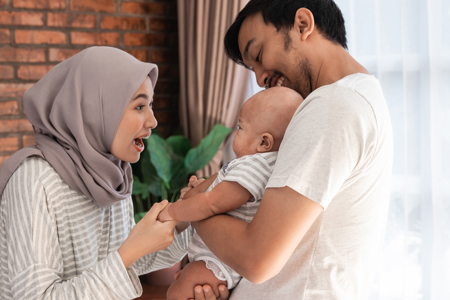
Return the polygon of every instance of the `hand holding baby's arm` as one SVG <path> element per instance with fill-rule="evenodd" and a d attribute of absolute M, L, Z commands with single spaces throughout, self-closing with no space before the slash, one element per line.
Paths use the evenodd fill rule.
<path fill-rule="evenodd" d="M 169 206 L 173 204 L 169 203 L 159 214 L 158 216 L 158 220 L 162 222 L 171 221 L 173 220 L 170 215 L 168 209 Z"/>

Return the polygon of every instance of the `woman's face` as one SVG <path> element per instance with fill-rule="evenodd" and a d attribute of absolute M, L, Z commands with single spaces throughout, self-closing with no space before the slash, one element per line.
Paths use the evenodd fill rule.
<path fill-rule="evenodd" d="M 149 137 L 151 133 L 151 130 L 157 126 L 157 121 L 154 116 L 152 108 L 153 98 L 154 92 L 150 78 L 147 76 L 145 80 L 135 93 L 126 108 L 119 125 L 111 147 L 111 153 L 117 158 L 130 163 L 134 163 L 138 161 L 140 157 L 140 153 L 144 150 L 144 144 L 143 140 Z"/>

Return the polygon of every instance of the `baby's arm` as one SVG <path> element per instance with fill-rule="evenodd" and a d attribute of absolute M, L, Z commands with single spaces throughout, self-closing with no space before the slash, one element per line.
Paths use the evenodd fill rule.
<path fill-rule="evenodd" d="M 159 217 L 161 221 L 167 221 L 172 219 L 180 221 L 190 221 L 190 222 L 202 220 L 214 215 L 224 213 L 236 209 L 250 199 L 252 195 L 249 191 L 236 182 L 223 181 L 218 184 L 209 192 L 199 193 L 185 200 L 181 200 L 166 207 L 164 211 L 162 211 Z"/>

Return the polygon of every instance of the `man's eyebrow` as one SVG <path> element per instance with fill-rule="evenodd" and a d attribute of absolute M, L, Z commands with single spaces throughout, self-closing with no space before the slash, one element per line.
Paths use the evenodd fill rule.
<path fill-rule="evenodd" d="M 253 39 L 249 40 L 245 48 L 243 56 L 246 59 L 248 59 L 248 52 L 249 48 L 251 45 L 256 39 L 255 38 L 251 38 Z"/>
<path fill-rule="evenodd" d="M 142 94 L 138 94 L 136 97 L 131 100 L 132 101 L 133 101 L 141 97 L 147 100 L 149 99 L 148 95 L 146 94 L 140 93 Z"/>

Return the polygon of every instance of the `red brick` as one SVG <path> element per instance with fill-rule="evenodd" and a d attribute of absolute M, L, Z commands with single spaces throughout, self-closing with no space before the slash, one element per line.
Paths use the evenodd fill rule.
<path fill-rule="evenodd" d="M 8 0 L 0 0 L 0 7 L 3 7 L 8 5 Z"/>
<path fill-rule="evenodd" d="M 49 12 L 47 16 L 47 22 L 48 26 L 53 27 L 63 27 L 86 28 L 96 28 L 96 15 L 80 14 L 58 13 L 53 13 Z"/>
<path fill-rule="evenodd" d="M 153 110 L 169 109 L 172 108 L 172 101 L 170 97 L 166 97 L 156 96 L 154 98 L 153 106 Z M 158 83 L 157 84 L 158 86 Z"/>
<path fill-rule="evenodd" d="M 0 44 L 10 44 L 11 41 L 10 36 L 10 30 L 6 29 L 0 29 Z"/>
<path fill-rule="evenodd" d="M 6 102 L 0 102 L 0 116 L 13 115 L 18 115 L 19 113 L 19 109 L 17 101 L 10 101 Z"/>
<path fill-rule="evenodd" d="M 51 31 L 41 30 L 43 31 L 35 30 L 15 30 L 15 39 L 16 43 L 21 44 L 66 44 L 66 33 L 59 31 Z"/>
<path fill-rule="evenodd" d="M 50 65 L 31 65 L 27 66 L 25 65 L 18 67 L 18 76 L 20 79 L 27 80 L 40 80 L 43 76 L 47 74 L 49 70 L 54 66 Z"/>
<path fill-rule="evenodd" d="M 124 2 L 126 3 L 122 3 L 121 11 L 124 13 L 137 14 L 141 14 L 150 15 L 154 14 L 159 15 L 163 15 L 164 13 L 164 4 L 162 3 L 150 3 L 128 2 Z"/>
<path fill-rule="evenodd" d="M 121 17 L 103 16 L 101 22 L 101 28 L 104 29 L 128 30 L 146 30 L 146 22 L 145 18 L 131 17 Z"/>
<path fill-rule="evenodd" d="M 0 138 L 0 152 L 13 151 L 17 151 L 19 148 L 19 141 L 18 137 L 3 137 L 5 138 Z"/>
<path fill-rule="evenodd" d="M 54 62 L 59 62 L 63 61 L 68 58 L 80 52 L 82 50 L 80 49 L 64 49 L 54 48 L 50 48 L 49 51 L 49 61 Z"/>
<path fill-rule="evenodd" d="M 154 18 L 150 18 L 150 28 L 151 30 L 162 31 L 176 31 L 178 27 L 177 20 L 171 20 Z"/>
<path fill-rule="evenodd" d="M 154 113 L 155 117 L 160 124 L 168 123 L 172 123 L 175 118 L 176 120 L 178 113 L 179 112 L 169 112 L 159 111 L 155 111 Z"/>
<path fill-rule="evenodd" d="M 12 79 L 14 76 L 14 68 L 12 66 L 0 65 L 0 79 Z"/>
<path fill-rule="evenodd" d="M 22 138 L 22 146 L 25 147 L 37 144 L 35 142 L 35 140 L 34 135 L 24 135 Z"/>
<path fill-rule="evenodd" d="M 118 45 L 119 43 L 119 34 L 117 33 L 104 33 L 92 32 L 94 33 L 86 32 L 71 32 L 71 38 L 72 44 L 98 45 Z"/>
<path fill-rule="evenodd" d="M 170 78 L 171 76 L 170 67 L 167 65 L 158 64 L 159 78 Z"/>
<path fill-rule="evenodd" d="M 124 50 L 128 53 L 132 55 L 139 60 L 144 62 L 148 62 L 148 51 L 146 50 Z"/>
<path fill-rule="evenodd" d="M 42 13 L 30 12 L 18 12 L 0 11 L 0 24 L 5 25 L 23 25 L 38 26 L 42 26 L 43 24 L 43 15 Z"/>
<path fill-rule="evenodd" d="M 163 46 L 165 45 L 165 41 L 166 39 L 164 34 L 150 34 L 130 33 L 125 33 L 124 36 L 124 44 L 128 46 Z"/>
<path fill-rule="evenodd" d="M 0 169 L 2 165 L 10 156 L 6 155 L 7 156 L 4 155 L 2 156 L 0 156 Z"/>
<path fill-rule="evenodd" d="M 155 95 L 156 93 L 161 94 L 177 94 L 179 91 L 179 83 L 177 82 L 166 82 L 158 81 L 155 87 Z"/>
<path fill-rule="evenodd" d="M 16 119 L 14 120 L 0 120 L 0 133 L 8 133 L 27 132 L 32 132 L 33 130 L 32 126 L 28 119 Z"/>
<path fill-rule="evenodd" d="M 0 62 L 45 62 L 45 53 L 44 49 L 28 49 L 8 47 L 2 47 L 0 50 Z"/>
<path fill-rule="evenodd" d="M 34 84 L 14 83 L 0 83 L 0 97 L 22 97 L 24 92 Z"/>
<path fill-rule="evenodd" d="M 12 6 L 15 8 L 20 8 L 39 9 L 65 9 L 66 7 L 66 0 L 12 0 Z"/>
<path fill-rule="evenodd" d="M 70 0 L 70 6 L 71 10 L 76 11 L 84 11 L 105 12 L 116 12 L 117 8 L 116 7 L 116 1 L 114 0 Z"/>
<path fill-rule="evenodd" d="M 152 51 L 152 56 L 151 61 L 154 63 L 174 63 L 178 62 L 178 53 L 177 51 L 169 50 L 156 50 Z"/>

